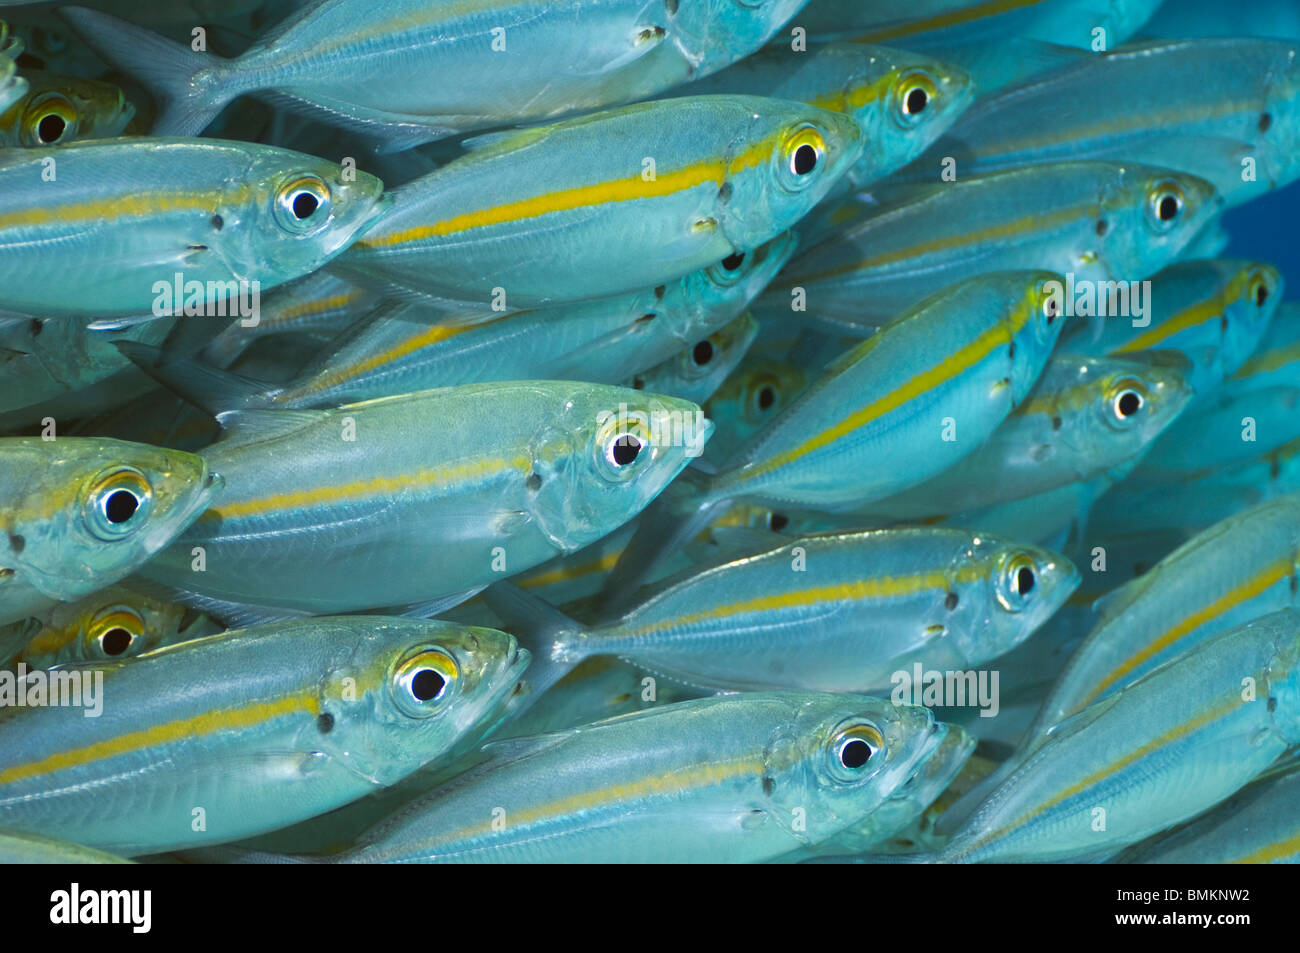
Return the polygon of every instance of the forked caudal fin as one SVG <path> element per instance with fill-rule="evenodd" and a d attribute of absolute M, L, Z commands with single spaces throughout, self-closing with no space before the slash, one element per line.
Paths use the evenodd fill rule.
<path fill-rule="evenodd" d="M 157 136 L 196 136 L 206 128 L 229 102 L 246 90 L 233 88 L 226 60 L 179 43 L 111 15 L 79 7 L 62 7 L 57 12 L 87 45 L 114 67 L 139 81 L 157 100 L 160 109 L 150 134 Z"/>
<path fill-rule="evenodd" d="M 121 340 L 112 343 L 143 372 L 186 401 L 214 416 L 226 411 L 249 409 L 268 409 L 276 406 L 272 398 L 277 389 L 270 385 L 205 365 L 193 359 L 169 356 L 159 348 L 137 342 Z"/>
<path fill-rule="evenodd" d="M 517 717 L 573 669 L 582 658 L 578 644 L 581 640 L 584 627 L 542 599 L 509 582 L 504 581 L 491 586 L 482 594 L 488 605 L 502 620 L 507 630 L 532 656 L 532 662 L 524 677 L 532 693 L 511 710 L 511 718 Z"/>

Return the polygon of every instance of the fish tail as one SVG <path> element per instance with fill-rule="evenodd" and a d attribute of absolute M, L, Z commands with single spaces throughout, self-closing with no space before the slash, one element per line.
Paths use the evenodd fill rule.
<path fill-rule="evenodd" d="M 215 416 L 226 411 L 277 407 L 273 399 L 279 388 L 205 365 L 193 359 L 170 355 L 156 346 L 120 339 L 113 344 L 143 372 L 186 401 Z"/>
<path fill-rule="evenodd" d="M 231 88 L 226 60 L 158 35 L 151 31 L 105 13 L 78 7 L 63 7 L 57 12 L 91 48 L 111 65 L 139 81 L 157 100 L 159 111 L 150 134 L 157 136 L 196 136 L 206 128 L 227 104 L 244 90 Z"/>
<path fill-rule="evenodd" d="M 531 691 L 528 703 L 512 709 L 511 714 L 514 718 L 568 673 L 584 655 L 583 626 L 541 598 L 508 581 L 493 584 L 483 592 L 488 605 L 502 620 L 507 630 L 533 656 L 525 677 Z"/>
<path fill-rule="evenodd" d="M 636 530 L 607 579 L 601 595 L 602 610 L 607 613 L 618 612 L 630 605 L 637 591 L 677 552 L 731 504 L 731 499 L 717 495 L 713 476 L 698 470 L 687 469 L 641 514 Z"/>

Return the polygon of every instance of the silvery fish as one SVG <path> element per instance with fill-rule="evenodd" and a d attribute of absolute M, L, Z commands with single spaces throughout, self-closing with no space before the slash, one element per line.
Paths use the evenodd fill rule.
<path fill-rule="evenodd" d="M 160 600 L 119 585 L 109 587 L 72 603 L 58 603 L 37 618 L 0 629 L 0 662 L 13 669 L 20 661 L 30 669 L 45 669 L 70 662 L 91 662 L 132 657 L 162 646 L 215 633 L 220 627 L 209 619 L 181 605 Z"/>
<path fill-rule="evenodd" d="M 1287 610 L 1259 618 L 1213 638 L 1106 699 L 1096 702 L 1056 729 L 972 815 L 936 859 L 945 862 L 1012 862 L 1098 859 L 1192 817 L 1230 796 L 1300 740 L 1300 614 Z"/>
<path fill-rule="evenodd" d="M 1111 697 L 1133 681 L 1225 629 L 1274 610 L 1297 607 L 1297 564 L 1300 559 L 1300 497 L 1287 496 L 1248 509 L 1196 536 L 1143 575 L 1115 591 L 1097 606 L 1102 618 L 1072 658 L 1039 715 L 1030 743 L 1041 739 L 1047 731 L 1087 705 Z"/>
<path fill-rule="evenodd" d="M 679 0 L 653 6 L 642 0 L 600 0 L 594 3 L 559 5 L 522 0 L 430 4 L 427 0 L 317 0 L 288 18 L 233 61 L 195 54 L 191 49 L 103 14 L 72 7 L 59 11 L 93 49 L 124 72 L 139 78 L 167 106 L 154 131 L 162 135 L 198 135 L 233 98 L 248 93 L 385 141 L 391 151 L 471 130 L 542 120 L 642 99 L 722 68 L 762 47 L 807 0 Z"/>
<path fill-rule="evenodd" d="M 394 191 L 395 210 L 339 261 L 353 275 L 442 299 L 508 309 L 595 298 L 653 287 L 758 247 L 790 228 L 829 191 L 861 155 L 865 139 L 851 117 L 810 106 L 745 95 L 672 99 L 629 106 L 555 124 L 480 138 L 468 154 Z"/>
<path fill-rule="evenodd" d="M 1062 295 L 1065 316 L 1073 317 L 1078 283 L 1144 279 L 1169 263 L 1222 203 L 1209 183 L 1191 176 L 1133 164 L 1071 162 L 958 178 L 955 182 L 880 192 L 879 207 L 863 205 L 839 234 L 799 254 L 760 302 L 759 318 L 799 309 L 814 317 L 869 333 L 921 300 L 930 290 L 990 271 L 1029 268 L 1051 269 L 1067 276 Z"/>
<path fill-rule="evenodd" d="M 908 181 L 939 181 L 942 157 L 952 156 L 965 176 L 1047 162 L 1084 159 L 1139 162 L 1183 171 L 1209 180 L 1231 206 L 1239 204 L 1300 178 L 1300 70 L 1295 43 L 1255 39 L 1168 40 L 1098 54 L 1003 91 L 974 105 L 930 151 L 899 176 Z"/>
<path fill-rule="evenodd" d="M 125 864 L 131 862 L 115 855 L 32 834 L 9 831 L 0 831 L 0 863 L 29 865 L 34 864 L 58 865 L 77 864 Z"/>
<path fill-rule="evenodd" d="M 801 366 L 788 362 L 776 361 L 755 356 L 752 349 L 737 369 L 710 398 L 704 408 L 706 415 L 716 426 L 706 450 L 705 459 L 724 464 L 738 448 L 787 407 L 804 389 L 808 382 L 807 374 Z"/>
<path fill-rule="evenodd" d="M 1281 387 L 1300 388 L 1300 303 L 1284 302 L 1280 306 L 1255 350 L 1225 384 L 1224 391 L 1234 396 L 1249 390 Z"/>
<path fill-rule="evenodd" d="M 1169 833 L 1137 845 L 1115 859 L 1120 863 L 1159 864 L 1300 864 L 1300 773 L 1293 766 L 1287 770 L 1269 772 L 1210 812 Z"/>
<path fill-rule="evenodd" d="M 803 845 L 816 843 L 867 817 L 908 780 L 943 740 L 929 710 L 865 697 L 798 693 L 758 693 L 684 701 L 561 732 L 501 742 L 489 748 L 490 760 L 410 805 L 369 832 L 358 847 L 329 859 L 338 862 L 437 863 L 450 862 L 753 862 L 775 858 Z M 493 824 L 494 808 L 504 813 L 505 824 Z"/>
<path fill-rule="evenodd" d="M 744 357 L 758 332 L 758 324 L 751 314 L 745 313 L 707 337 L 693 343 L 669 360 L 638 373 L 629 383 L 631 387 L 653 393 L 660 393 L 701 404 L 708 400 Z"/>
<path fill-rule="evenodd" d="M 626 389 L 575 382 L 505 382 L 441 389 L 322 410 L 235 411 L 221 415 L 226 438 L 204 452 L 204 459 L 227 480 L 225 494 L 178 541 L 143 568 L 145 577 L 185 594 L 191 604 L 230 612 L 232 605 L 316 613 L 405 605 L 464 593 L 595 541 L 634 517 L 676 475 L 708 437 L 710 427 L 694 404 Z"/>
<path fill-rule="evenodd" d="M 1041 494 L 1098 477 L 1137 458 L 1176 419 L 1193 395 L 1185 376 L 1191 365 L 1181 354 L 1165 352 L 1137 352 L 1120 359 L 1060 354 L 1050 361 L 1032 392 L 976 450 L 936 477 L 858 511 L 875 519 L 908 520 L 974 510 Z"/>
<path fill-rule="evenodd" d="M 292 621 L 180 643 L 127 660 L 57 668 L 49 677 L 97 679 L 102 711 L 93 718 L 83 706 L 8 707 L 0 718 L 0 823 L 9 828 L 68 838 L 87 846 L 132 855 L 235 840 L 319 814 L 395 782 L 446 753 L 458 741 L 495 723 L 529 659 L 505 633 L 433 621 L 350 616 Z M 193 824 L 200 808 L 204 825 Z"/>
<path fill-rule="evenodd" d="M 379 181 L 364 173 L 274 147 L 212 140 L 116 139 L 79 142 L 53 149 L 12 150 L 0 157 L 0 308 L 23 314 L 92 316 L 150 314 L 228 314 L 252 294 L 251 282 L 265 290 L 318 268 L 375 223 L 388 207 Z"/>
<path fill-rule="evenodd" d="M 218 497 L 222 480 L 202 459 L 191 454 L 109 439 L 81 437 L 31 438 L 0 438 L 0 564 L 0 625 L 39 614 L 55 602 L 76 600 L 124 578 L 173 541 Z"/>
<path fill-rule="evenodd" d="M 111 84 L 75 77 L 64 77 L 40 71 L 30 71 L 25 74 L 28 85 L 27 95 L 6 109 L 0 107 L 0 147 L 36 147 L 60 145 L 80 140 L 110 138 L 121 135 L 134 116 L 134 107 L 125 97 L 121 89 Z"/>
<path fill-rule="evenodd" d="M 1107 317 L 1099 329 L 1077 322 L 1067 329 L 1064 346 L 1120 357 L 1151 349 L 1172 349 L 1181 353 L 1191 361 L 1187 382 L 1197 396 L 1204 396 L 1237 371 L 1259 345 L 1282 298 L 1286 286 L 1278 269 L 1265 263 L 1218 259 L 1178 262 L 1152 276 L 1144 314 L 1129 316 L 1133 309 L 1124 307 L 1123 290 L 1117 292 L 1119 308 L 1112 306 L 1108 294 Z"/>
<path fill-rule="evenodd" d="M 610 655 L 628 659 L 652 672 L 695 687 L 737 691 L 788 689 L 847 692 L 888 691 L 896 674 L 921 661 L 925 669 L 973 669 L 1015 647 L 1053 614 L 1080 583 L 1078 572 L 1066 559 L 1047 550 L 956 530 L 903 529 L 776 539 L 766 550 L 701 570 L 690 570 L 639 594 L 639 602 L 620 616 L 592 625 L 581 625 L 519 589 L 502 586 L 487 591 L 488 603 L 508 620 L 505 627 L 533 647 L 539 665 L 553 664 L 549 677 L 536 671 L 529 680 L 539 692 L 587 656 Z"/>
<path fill-rule="evenodd" d="M 969 78 L 960 70 L 920 54 L 860 44 L 835 43 L 804 51 L 782 44 L 770 46 L 712 77 L 692 83 L 688 88 L 691 94 L 750 94 L 800 102 L 850 115 L 857 120 L 870 147 L 849 173 L 845 182 L 859 188 L 885 176 L 916 158 L 959 117 L 972 101 L 975 93 Z"/>

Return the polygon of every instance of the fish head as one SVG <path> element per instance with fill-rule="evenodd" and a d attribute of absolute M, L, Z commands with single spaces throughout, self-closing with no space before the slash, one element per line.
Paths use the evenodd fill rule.
<path fill-rule="evenodd" d="M 704 75 L 717 70 L 761 48 L 787 22 L 807 4 L 808 0 L 671 0 L 667 5 L 671 13 L 668 30 L 676 46 L 692 65 L 697 75 Z"/>
<path fill-rule="evenodd" d="M 857 122 L 847 115 L 800 104 L 746 97 L 752 106 L 747 124 L 734 136 L 726 161 L 726 180 L 719 193 L 716 217 L 722 232 L 737 252 L 755 249 L 779 233 L 793 227 L 830 192 L 860 158 L 866 141 Z"/>
<path fill-rule="evenodd" d="M 1265 95 L 1265 108 L 1258 120 L 1260 147 L 1256 150 L 1263 166 L 1257 174 L 1278 187 L 1288 183 L 1300 176 L 1300 49 L 1290 47 L 1281 52 L 1277 67 L 1269 74 Z"/>
<path fill-rule="evenodd" d="M 389 786 L 436 759 L 475 741 L 498 723 L 531 658 L 512 636 L 492 629 L 435 621 L 373 617 L 364 637 L 339 658 L 321 684 L 320 709 L 312 744 L 354 773 L 378 786 Z"/>
<path fill-rule="evenodd" d="M 990 274 L 965 283 L 957 289 L 957 293 L 969 293 L 972 309 L 983 314 L 994 313 L 1005 327 L 1011 356 L 1011 385 L 1014 404 L 1019 405 L 1027 396 L 1037 382 L 1066 323 L 1061 296 L 1066 281 L 1061 275 L 1045 271 L 1019 271 Z"/>
<path fill-rule="evenodd" d="M 859 121 L 869 146 L 867 156 L 874 170 L 891 170 L 900 168 L 920 155 L 952 126 L 974 101 L 975 89 L 973 78 L 959 68 L 919 54 L 867 45 L 847 44 L 857 48 L 868 58 L 844 90 L 844 100 L 849 112 Z"/>
<path fill-rule="evenodd" d="M 379 179 L 362 171 L 307 156 L 277 151 L 256 154 L 246 178 L 255 185 L 252 197 L 243 202 L 224 202 L 220 217 L 222 228 L 212 238 L 236 273 L 270 275 L 276 284 L 317 270 L 375 225 L 393 206 Z"/>
<path fill-rule="evenodd" d="M 1231 263 L 1220 261 L 1219 265 L 1231 267 L 1223 288 L 1224 313 L 1223 318 L 1224 332 L 1219 350 L 1219 357 L 1225 367 L 1235 372 L 1254 352 L 1265 334 L 1284 295 L 1285 281 L 1280 271 L 1272 265 L 1260 262 L 1237 262 Z"/>
<path fill-rule="evenodd" d="M 809 694 L 798 697 L 796 717 L 779 728 L 764 751 L 764 787 L 773 806 L 772 817 L 797 839 L 814 844 L 868 816 L 905 785 L 925 759 L 938 749 L 943 734 L 929 709 L 910 705 L 895 705 L 886 699 L 852 695 Z"/>
<path fill-rule="evenodd" d="M 702 402 L 712 395 L 743 357 L 758 333 L 758 323 L 749 313 L 745 313 L 706 337 L 696 342 L 662 365 L 635 379 L 634 387 L 677 394 L 683 394 Z"/>
<path fill-rule="evenodd" d="M 134 107 L 116 85 L 91 80 L 34 72 L 28 77 L 30 85 L 27 97 L 0 116 L 0 136 L 12 144 L 30 148 L 57 145 L 80 140 L 114 137 L 121 134 L 136 113 Z"/>
<path fill-rule="evenodd" d="M 1096 228 L 1100 248 L 1113 278 L 1133 280 L 1146 278 L 1174 261 L 1177 256 L 1224 207 L 1224 199 L 1209 181 L 1190 174 L 1125 163 L 1109 181 L 1101 196 L 1099 217 Z"/>
<path fill-rule="evenodd" d="M 738 252 L 707 268 L 688 275 L 667 290 L 656 311 L 658 318 L 670 320 L 676 337 L 690 345 L 740 314 L 753 299 L 762 292 L 793 255 L 798 242 L 794 233 L 787 231 L 750 252 Z"/>
<path fill-rule="evenodd" d="M 42 593 L 67 602 L 123 578 L 176 538 L 211 504 L 223 482 L 198 455 L 109 439 L 61 437 L 51 443 L 20 437 L 16 453 L 27 457 L 29 466 L 35 468 L 8 498 L 1 519 L 7 525 L 9 557 L 0 556 Z"/>
<path fill-rule="evenodd" d="M 973 537 L 949 572 L 954 578 L 969 577 L 974 580 L 970 588 L 959 596 L 949 627 L 957 636 L 957 648 L 964 660 L 993 659 L 1019 645 L 1060 608 L 1081 583 L 1081 577 L 1075 566 L 1063 556 L 1044 548 L 982 534 Z"/>
<path fill-rule="evenodd" d="M 534 439 L 528 514 L 560 552 L 572 552 L 597 540 L 637 516 L 701 450 L 714 429 L 696 403 L 626 388 L 575 383 L 565 394 L 561 406 L 548 428 Z"/>

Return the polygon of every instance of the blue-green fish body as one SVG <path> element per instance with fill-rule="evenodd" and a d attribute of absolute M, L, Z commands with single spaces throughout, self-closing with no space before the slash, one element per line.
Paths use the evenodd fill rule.
<path fill-rule="evenodd" d="M 747 312 L 703 339 L 693 342 L 669 360 L 638 373 L 628 384 L 635 389 L 664 394 L 703 405 L 740 363 L 758 333 L 758 322 Z"/>
<path fill-rule="evenodd" d="M 1237 10 L 1216 0 L 1166 0 L 1147 23 L 1142 33 L 1150 36 L 1175 38 L 1198 37 L 1237 37 L 1244 36 L 1290 38 L 1300 38 L 1300 9 L 1290 0 L 1256 0 L 1251 5 L 1247 16 L 1240 16 Z"/>
<path fill-rule="evenodd" d="M 0 863 L 28 865 L 32 864 L 51 865 L 86 864 L 123 864 L 131 862 L 112 854 L 32 834 L 10 831 L 0 831 Z"/>
<path fill-rule="evenodd" d="M 9 708 L 0 719 L 0 821 L 5 827 L 68 838 L 91 847 L 132 855 L 235 840 L 319 814 L 398 780 L 446 753 L 459 739 L 495 721 L 529 659 L 510 637 L 499 632 L 420 620 L 351 616 L 295 621 L 225 633 L 157 650 L 132 659 L 55 670 L 88 678 L 99 671 L 102 711 L 93 718 L 81 706 Z"/>
<path fill-rule="evenodd" d="M 555 124 L 496 135 L 462 157 L 394 191 L 395 209 L 339 262 L 367 278 L 447 300 L 510 309 L 594 298 L 650 288 L 713 265 L 736 253 L 753 251 L 797 223 L 857 161 L 865 142 L 851 117 L 805 105 L 747 96 L 715 96 L 672 99 L 629 106 Z"/>
<path fill-rule="evenodd" d="M 715 424 L 715 430 L 706 449 L 705 458 L 717 464 L 723 464 L 759 430 L 785 409 L 806 387 L 808 378 L 804 368 L 794 363 L 769 359 L 756 355 L 751 351 L 736 370 L 721 386 L 705 405 L 706 416 Z"/>

